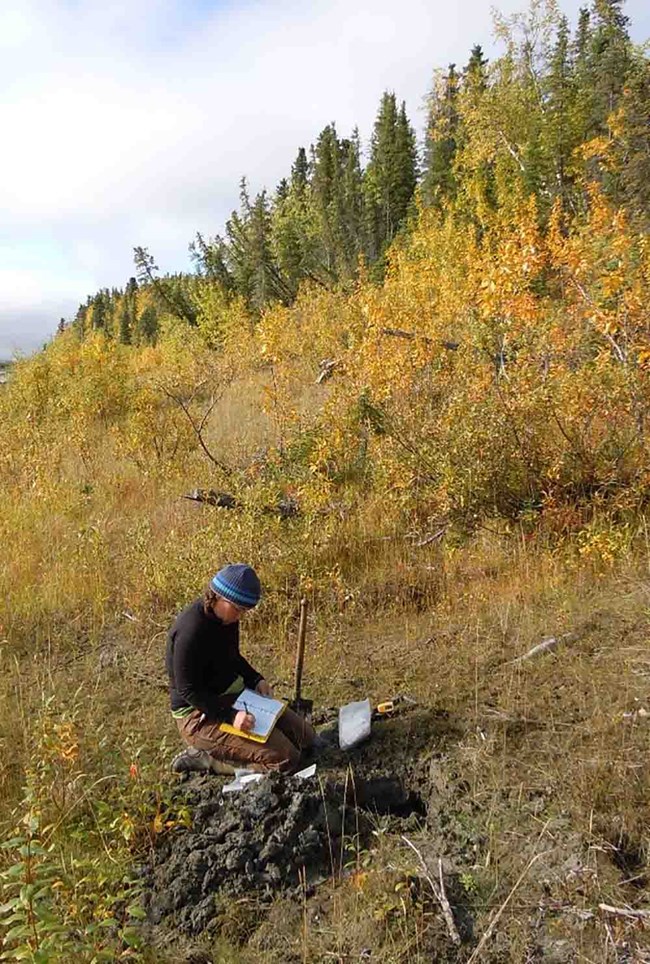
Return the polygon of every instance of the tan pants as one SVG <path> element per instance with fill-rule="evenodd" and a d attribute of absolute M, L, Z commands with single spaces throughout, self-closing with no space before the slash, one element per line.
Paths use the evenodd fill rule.
<path fill-rule="evenodd" d="M 298 768 L 302 750 L 310 747 L 316 737 L 312 725 L 287 707 L 278 720 L 274 729 L 265 743 L 261 743 L 219 730 L 219 723 L 201 721 L 201 712 L 195 709 L 189 716 L 176 719 L 181 737 L 185 744 L 208 752 L 216 759 L 241 765 L 259 772 L 275 771 L 291 772 Z"/>

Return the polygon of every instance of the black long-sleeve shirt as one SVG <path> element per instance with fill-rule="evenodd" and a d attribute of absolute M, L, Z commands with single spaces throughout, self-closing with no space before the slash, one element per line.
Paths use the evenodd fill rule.
<path fill-rule="evenodd" d="M 172 711 L 196 708 L 204 712 L 209 720 L 231 722 L 234 714 L 231 708 L 236 696 L 224 692 L 241 676 L 245 685 L 253 690 L 262 677 L 239 652 L 239 623 L 226 624 L 214 614 L 205 612 L 202 599 L 196 599 L 178 615 L 168 634 L 166 657 L 166 665 L 170 683 L 170 694 Z"/>

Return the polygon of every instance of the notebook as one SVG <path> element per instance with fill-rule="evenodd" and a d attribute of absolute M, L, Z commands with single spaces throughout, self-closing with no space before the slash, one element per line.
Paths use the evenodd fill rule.
<path fill-rule="evenodd" d="M 278 719 L 286 708 L 286 702 L 263 696 L 250 689 L 244 689 L 233 704 L 233 710 L 237 712 L 242 710 L 251 714 L 255 717 L 255 725 L 251 731 L 243 731 L 227 723 L 220 724 L 220 730 L 258 742 L 263 743 L 267 741 Z"/>

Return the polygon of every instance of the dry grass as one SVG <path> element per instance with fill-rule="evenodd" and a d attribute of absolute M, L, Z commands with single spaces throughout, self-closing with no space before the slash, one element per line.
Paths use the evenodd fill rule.
<path fill-rule="evenodd" d="M 616 942 L 643 943 L 641 927 L 624 922 L 608 929 L 598 915 L 577 924 L 572 912 L 593 913 L 599 901 L 647 907 L 650 810 L 650 655 L 650 558 L 642 524 L 636 541 L 607 563 L 567 542 L 560 549 L 496 529 L 464 540 L 453 535 L 418 548 L 433 524 L 413 519 L 411 529 L 380 499 L 347 497 L 326 516 L 284 521 L 263 509 L 279 486 L 250 474 L 237 477 L 244 508 L 231 512 L 182 499 L 192 487 L 226 487 L 205 458 L 194 452 L 163 471 L 144 476 L 107 444 L 97 446 L 89 463 L 68 456 L 64 469 L 38 492 L 8 486 L 0 511 L 2 549 L 0 629 L 0 794 L 5 826 L 11 824 L 34 743 L 30 723 L 52 695 L 59 712 L 74 710 L 77 731 L 88 765 L 128 768 L 132 748 L 163 766 L 176 738 L 168 713 L 163 667 L 165 636 L 170 621 L 224 559 L 248 559 L 258 567 L 268 590 L 262 606 L 244 625 L 244 649 L 285 694 L 290 690 L 299 598 L 305 591 L 312 600 L 304 691 L 326 707 L 367 694 L 374 702 L 404 691 L 418 700 L 419 710 L 388 731 L 387 760 L 409 758 L 421 774 L 433 760 L 440 769 L 440 808 L 431 810 L 429 844 L 457 864 L 480 936 L 531 858 L 541 853 L 504 913 L 485 960 L 530 961 L 533 924 L 555 941 L 570 940 L 584 962 L 614 960 Z M 408 898 L 399 886 L 417 869 L 385 834 L 358 873 L 303 907 L 279 905 L 242 960 L 295 961 L 356 960 L 368 947 L 385 961 L 423 961 L 445 942 L 438 913 L 418 887 Z M 281 426 L 262 413 L 259 398 L 269 374 L 261 372 L 227 390 L 210 423 L 209 443 L 235 466 L 248 466 L 259 447 L 278 443 Z M 514 661 L 545 636 L 572 633 L 572 641 L 525 663 Z M 308 412 L 320 397 L 306 389 L 302 403 Z"/>

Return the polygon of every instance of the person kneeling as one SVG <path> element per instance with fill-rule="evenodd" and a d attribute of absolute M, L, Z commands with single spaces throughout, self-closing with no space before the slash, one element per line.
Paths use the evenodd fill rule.
<path fill-rule="evenodd" d="M 251 730 L 255 719 L 245 711 L 234 712 L 233 703 L 246 687 L 264 696 L 272 696 L 271 686 L 248 662 L 239 651 L 239 620 L 257 605 L 261 597 L 260 581 L 253 568 L 245 564 L 233 564 L 222 568 L 212 579 L 201 596 L 179 612 L 168 634 L 166 657 L 172 713 L 187 749 L 173 760 L 172 767 L 176 770 L 219 770 L 219 763 L 238 765 L 260 772 L 277 771 L 290 773 L 299 768 L 302 751 L 313 746 L 316 734 L 311 724 L 287 707 L 279 718 L 267 741 L 260 743 L 222 730 L 221 723 L 228 723 L 242 731 Z"/>

